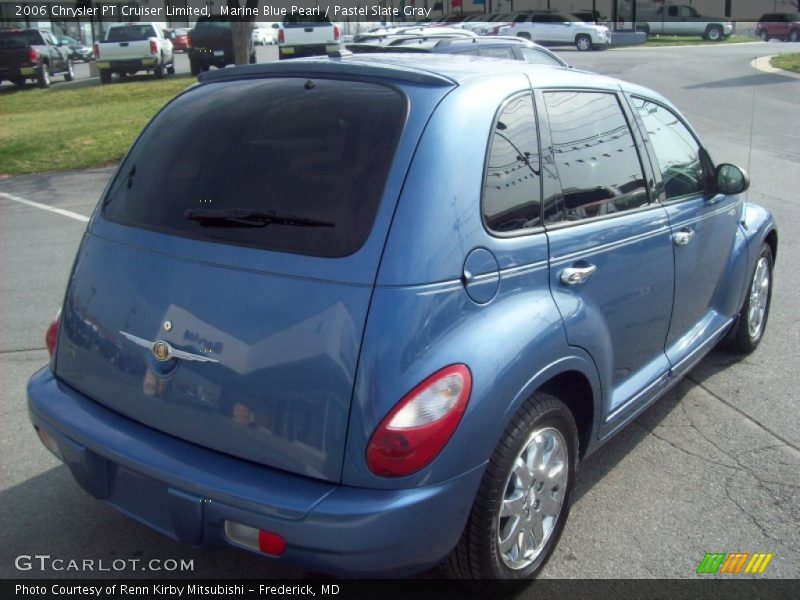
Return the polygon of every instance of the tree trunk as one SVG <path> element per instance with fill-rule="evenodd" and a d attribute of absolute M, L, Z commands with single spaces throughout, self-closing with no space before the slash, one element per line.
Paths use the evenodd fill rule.
<path fill-rule="evenodd" d="M 245 65 L 250 63 L 251 52 L 253 48 L 252 39 L 252 31 L 254 27 L 254 22 L 250 20 L 241 20 L 232 21 L 231 25 L 233 40 L 235 65 Z"/>

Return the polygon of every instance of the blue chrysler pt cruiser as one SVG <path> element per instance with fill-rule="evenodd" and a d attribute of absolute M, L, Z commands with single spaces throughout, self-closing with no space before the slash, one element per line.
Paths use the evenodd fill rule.
<path fill-rule="evenodd" d="M 488 590 L 514 590 L 536 575 L 554 549 L 567 518 L 577 464 L 669 389 L 720 341 L 748 353 L 759 345 L 767 322 L 778 237 L 771 213 L 743 198 L 749 179 L 736 165 L 714 163 L 698 136 L 671 103 L 651 90 L 576 70 L 460 56 L 385 54 L 289 61 L 215 71 L 170 102 L 141 134 L 109 183 L 83 237 L 60 314 L 46 333 L 52 361 L 31 378 L 28 388 L 30 417 L 40 438 L 90 494 L 171 537 L 192 545 L 231 544 L 304 569 L 335 574 L 411 575 L 441 563 L 448 574 Z"/>

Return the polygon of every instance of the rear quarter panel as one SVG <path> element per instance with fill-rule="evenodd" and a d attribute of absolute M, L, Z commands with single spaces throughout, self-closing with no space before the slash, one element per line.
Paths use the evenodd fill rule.
<path fill-rule="evenodd" d="M 402 488 L 429 485 L 447 480 L 486 463 L 512 416 L 535 389 L 557 373 L 572 369 L 584 372 L 600 399 L 600 387 L 593 362 L 583 351 L 567 347 L 562 321 L 549 291 L 546 236 L 540 232 L 510 239 L 491 236 L 482 225 L 480 206 L 485 154 L 497 109 L 507 97 L 530 87 L 524 74 L 493 77 L 490 85 L 467 82 L 443 99 L 425 130 L 409 171 L 388 238 L 368 318 L 355 385 L 342 480 L 347 485 L 381 488 Z M 436 371 L 452 363 L 465 363 L 471 370 L 473 385 L 466 412 L 448 445 L 429 466 L 409 477 L 390 479 L 376 477 L 366 468 L 365 452 L 371 434 L 390 409 L 419 382 Z M 486 304 L 475 304 L 467 294 L 461 280 L 467 253 L 476 248 L 488 249 L 498 261 L 499 281 L 495 297 Z"/>

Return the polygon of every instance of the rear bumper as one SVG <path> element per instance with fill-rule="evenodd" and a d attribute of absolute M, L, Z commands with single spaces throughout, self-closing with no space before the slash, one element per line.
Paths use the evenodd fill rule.
<path fill-rule="evenodd" d="M 483 472 L 483 466 L 439 485 L 401 490 L 379 490 L 348 487 L 295 475 L 224 455 L 169 436 L 124 417 L 100 405 L 54 378 L 48 366 L 33 375 L 28 385 L 28 405 L 31 422 L 54 439 L 63 458 L 76 480 L 92 495 L 141 522 L 179 541 L 198 546 L 237 545 L 224 535 L 225 520 L 277 533 L 286 540 L 285 554 L 276 560 L 311 571 L 351 575 L 405 575 L 423 571 L 441 561 L 458 542 Z"/>
<path fill-rule="evenodd" d="M 35 66 L 26 66 L 24 67 L 0 67 L 0 81 L 5 80 L 13 80 L 22 77 L 29 78 L 35 76 L 38 72 L 38 68 Z"/>
<path fill-rule="evenodd" d="M 279 45 L 279 58 L 291 58 L 315 56 L 324 55 L 341 49 L 343 47 L 337 42 L 308 45 Z"/>
<path fill-rule="evenodd" d="M 121 71 L 127 72 L 151 69 L 157 66 L 159 61 L 158 57 L 148 57 L 148 58 L 125 60 L 109 60 L 99 59 L 96 63 L 97 68 L 102 70 Z"/>

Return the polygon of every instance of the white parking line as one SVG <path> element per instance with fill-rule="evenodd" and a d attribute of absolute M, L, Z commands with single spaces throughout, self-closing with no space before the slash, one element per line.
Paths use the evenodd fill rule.
<path fill-rule="evenodd" d="M 68 210 L 57 208 L 33 201 L 25 199 L 21 197 L 10 194 L 4 192 L 0 192 L 0 197 L 23 204 L 65 216 L 83 222 L 88 222 L 90 218 Z"/>

